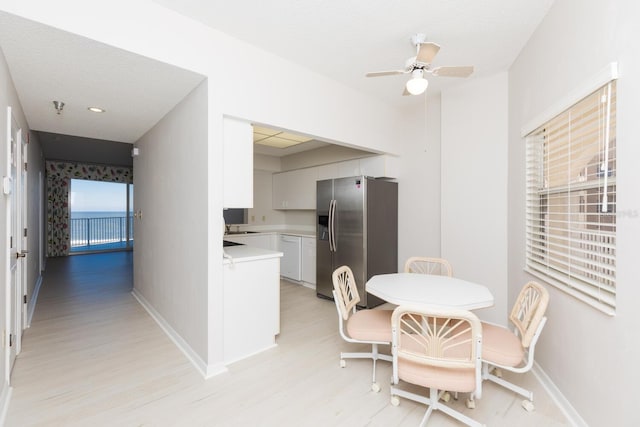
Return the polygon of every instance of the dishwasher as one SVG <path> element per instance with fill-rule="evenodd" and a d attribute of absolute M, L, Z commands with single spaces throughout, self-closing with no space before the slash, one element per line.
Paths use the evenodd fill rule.
<path fill-rule="evenodd" d="M 283 257 L 281 258 L 280 271 L 281 276 L 296 281 L 301 281 L 301 246 L 302 238 L 298 236 L 280 234 L 279 249 L 283 254 Z"/>

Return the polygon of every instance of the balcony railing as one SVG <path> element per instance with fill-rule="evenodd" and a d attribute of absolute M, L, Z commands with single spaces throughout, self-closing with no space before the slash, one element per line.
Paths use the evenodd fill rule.
<path fill-rule="evenodd" d="M 106 217 L 84 218 L 70 219 L 70 231 L 71 249 L 76 250 L 80 249 L 93 250 L 101 249 L 102 247 L 109 248 L 109 245 L 124 248 L 132 245 L 133 239 L 133 217 L 129 215 L 128 222 L 126 216 L 120 217 Z"/>

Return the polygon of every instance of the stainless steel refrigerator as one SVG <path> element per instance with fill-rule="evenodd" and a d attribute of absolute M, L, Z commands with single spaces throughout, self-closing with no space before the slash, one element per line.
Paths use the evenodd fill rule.
<path fill-rule="evenodd" d="M 353 271 L 361 300 L 359 306 L 370 308 L 385 302 L 364 291 L 366 280 L 377 274 L 397 272 L 398 259 L 397 250 L 397 212 L 398 189 L 396 182 L 360 176 L 318 181 L 316 210 L 317 242 L 316 288 L 317 296 L 332 299 L 332 274 L 335 269 L 343 265 L 348 265 Z"/>

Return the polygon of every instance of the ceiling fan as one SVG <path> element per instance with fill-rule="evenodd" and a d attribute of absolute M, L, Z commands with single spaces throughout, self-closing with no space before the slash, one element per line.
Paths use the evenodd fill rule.
<path fill-rule="evenodd" d="M 423 93 L 427 89 L 428 83 L 424 74 L 429 73 L 435 76 L 450 77 L 468 77 L 474 70 L 473 66 L 446 66 L 432 67 L 431 62 L 440 49 L 438 44 L 430 42 L 426 42 L 426 36 L 420 33 L 412 36 L 411 41 L 416 48 L 416 56 L 410 58 L 406 61 L 404 69 L 400 70 L 393 70 L 367 73 L 365 77 L 375 77 L 402 74 L 411 74 L 411 78 L 406 84 L 403 95 L 418 95 Z"/>

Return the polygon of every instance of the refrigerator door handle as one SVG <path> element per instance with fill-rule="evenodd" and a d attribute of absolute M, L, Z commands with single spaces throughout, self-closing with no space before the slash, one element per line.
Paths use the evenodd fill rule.
<path fill-rule="evenodd" d="M 334 200 L 332 199 L 329 206 L 328 213 L 328 228 L 327 226 L 328 232 L 328 236 L 329 248 L 330 252 L 333 252 L 332 235 L 332 214 L 333 204 Z"/>
<path fill-rule="evenodd" d="M 330 225 L 331 229 L 330 233 L 330 237 L 332 242 L 332 250 L 333 252 L 337 252 L 336 232 L 335 231 L 335 215 L 337 203 L 337 200 L 333 199 L 332 202 Z"/>
<path fill-rule="evenodd" d="M 329 212 L 329 221 L 328 225 L 329 237 L 329 242 L 330 252 L 333 252 L 333 240 L 332 242 L 333 237 L 332 224 L 333 218 L 332 220 L 333 212 L 333 204 L 334 200 L 333 199 L 330 201 Z"/>

